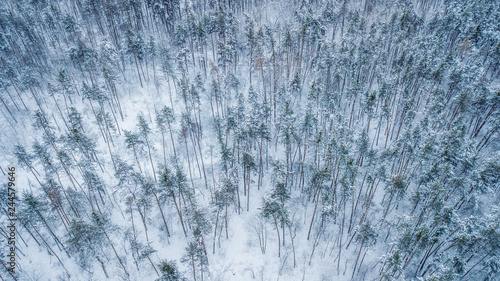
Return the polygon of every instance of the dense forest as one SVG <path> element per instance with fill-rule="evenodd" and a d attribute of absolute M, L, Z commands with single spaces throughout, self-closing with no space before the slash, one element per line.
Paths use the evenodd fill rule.
<path fill-rule="evenodd" d="M 491 0 L 127 0 L 0 0 L 0 185 L 2 189 L 0 280 L 424 280 L 500 280 L 500 2 Z M 9 234 L 7 184 L 10 165 L 16 166 L 16 271 L 9 271 L 7 260 Z"/>

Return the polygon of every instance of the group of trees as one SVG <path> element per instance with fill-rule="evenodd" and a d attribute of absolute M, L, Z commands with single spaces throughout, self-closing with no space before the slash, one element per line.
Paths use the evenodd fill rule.
<path fill-rule="evenodd" d="M 19 276 L 0 268 L 0 277 L 22 280 L 30 270 L 22 258 L 42 249 L 55 258 L 54 266 L 60 280 L 94 276 L 132 280 L 138 276 L 153 276 L 159 280 L 212 280 L 211 260 L 232 236 L 232 221 L 247 219 L 258 237 L 261 255 L 280 261 L 279 275 L 286 265 L 293 273 L 301 262 L 310 265 L 325 259 L 334 270 L 327 275 L 345 275 L 353 279 L 494 280 L 500 276 L 499 150 L 500 106 L 500 5 L 494 1 L 408 1 L 171 1 L 79 0 L 33 1 L 6 1 L 0 8 L 0 108 L 3 117 L 0 150 L 26 172 L 27 185 L 18 191 Z M 183 243 L 184 253 L 169 254 L 170 243 Z M 3 223 L 0 233 L 8 234 Z"/>

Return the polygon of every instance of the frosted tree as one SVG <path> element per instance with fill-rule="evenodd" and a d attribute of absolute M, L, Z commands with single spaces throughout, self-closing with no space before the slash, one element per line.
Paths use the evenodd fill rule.
<path fill-rule="evenodd" d="M 169 168 L 165 167 L 161 175 L 159 184 L 160 188 L 159 192 L 164 199 L 171 198 L 176 208 L 183 231 L 185 236 L 187 237 L 186 227 L 185 226 L 182 211 L 182 207 L 181 203 L 184 197 L 183 193 L 185 187 L 183 181 L 173 173 Z"/>
<path fill-rule="evenodd" d="M 203 266 L 208 266 L 208 261 L 206 255 L 202 246 L 199 241 L 195 240 L 188 243 L 188 245 L 186 248 L 186 253 L 182 260 L 182 261 L 190 266 L 193 276 L 193 280 L 197 281 L 197 276 L 204 280 L 204 273 L 207 269 Z M 197 268 L 199 269 L 197 274 Z"/>
<path fill-rule="evenodd" d="M 147 146 L 152 170 L 155 181 L 156 182 L 157 181 L 156 176 L 156 174 L 151 153 L 151 149 L 150 144 L 148 138 L 151 132 L 151 129 L 142 115 L 138 115 L 138 121 L 137 125 L 139 132 L 139 136 L 144 139 L 145 142 Z"/>
<path fill-rule="evenodd" d="M 95 257 L 100 264 L 107 278 L 110 278 L 100 251 L 99 251 L 105 244 L 103 233 L 95 226 L 81 219 L 75 219 L 71 221 L 67 235 L 68 250 L 77 257 L 79 265 L 85 268 L 90 267 L 90 258 Z"/>
<path fill-rule="evenodd" d="M 281 241 L 285 247 L 285 229 L 290 223 L 289 212 L 285 204 L 290 197 L 290 192 L 285 183 L 286 179 L 286 174 L 282 167 L 282 163 L 276 162 L 278 163 L 274 163 L 274 172 L 273 176 L 274 187 L 271 192 L 263 198 L 263 205 L 261 209 L 261 215 L 266 219 L 271 220 L 276 229 L 278 241 L 278 258 L 281 254 Z M 278 224 L 280 224 L 282 229 L 282 240 L 280 236 L 279 228 Z"/>
<path fill-rule="evenodd" d="M 140 164 L 139 159 L 137 155 L 138 151 L 142 146 L 144 143 L 141 139 L 140 141 L 139 135 L 133 133 L 129 131 L 124 130 L 125 139 L 126 145 L 127 143 L 127 148 L 132 148 L 132 150 L 140 171 L 142 174 L 142 170 Z"/>
<path fill-rule="evenodd" d="M 175 262 L 173 261 L 162 260 L 159 265 L 160 272 L 162 273 L 161 277 L 156 280 L 161 281 L 180 281 L 185 280 L 185 279 L 179 271 Z"/>
<path fill-rule="evenodd" d="M 373 246 L 376 242 L 377 238 L 377 234 L 376 232 L 369 223 L 366 223 L 361 226 L 357 236 L 356 239 L 357 242 L 360 243 L 358 252 L 355 264 L 354 263 L 353 273 L 351 278 L 354 278 L 358 264 L 358 263 L 363 247 L 369 247 Z M 364 255 L 359 266 L 360 268 L 364 259 Z M 366 251 L 365 254 L 366 256 Z"/>
<path fill-rule="evenodd" d="M 142 76 L 146 81 L 144 74 L 142 66 L 142 61 L 144 60 L 145 50 L 145 45 L 143 40 L 141 36 L 132 30 L 128 30 L 126 33 L 126 36 L 124 44 L 126 47 L 125 52 L 133 58 L 136 66 L 137 72 L 141 86 L 142 87 L 143 85 L 141 75 L 142 72 Z M 139 65 L 141 70 L 139 72 Z"/>
<path fill-rule="evenodd" d="M 290 265 L 306 260 L 298 253 L 307 253 L 309 265 L 332 261 L 341 275 L 341 263 L 352 279 L 497 280 L 499 275 L 498 250 L 499 112 L 499 1 L 359 1 L 183 1 L 175 0 L 121 1 L 61 0 L 57 1 L 7 1 L 0 9 L 0 117 L 0 152 L 26 172 L 21 184 L 31 192 L 19 196 L 19 224 L 16 235 L 20 258 L 41 249 L 37 256 L 54 270 L 41 271 L 19 259 L 19 280 L 28 278 L 51 279 L 134 278 L 172 280 L 227 278 L 230 271 L 211 260 L 225 258 L 222 250 L 249 231 L 261 243 L 248 243 L 248 253 L 260 247 L 264 264 L 273 259 L 266 240 L 278 243 L 279 265 L 263 268 L 261 279 L 269 279 L 275 268 L 283 279 L 293 279 L 299 272 Z M 162 257 L 169 241 L 189 246 L 178 256 Z M 249 273 L 232 266 L 236 278 Z"/>

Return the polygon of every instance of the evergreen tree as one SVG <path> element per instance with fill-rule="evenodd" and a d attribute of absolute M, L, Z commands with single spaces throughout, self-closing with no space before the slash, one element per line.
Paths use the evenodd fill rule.
<path fill-rule="evenodd" d="M 163 275 L 158 279 L 156 280 L 160 281 L 181 281 L 186 279 L 182 277 L 182 276 L 177 267 L 175 262 L 173 261 L 162 260 L 159 265 L 160 271 Z"/>

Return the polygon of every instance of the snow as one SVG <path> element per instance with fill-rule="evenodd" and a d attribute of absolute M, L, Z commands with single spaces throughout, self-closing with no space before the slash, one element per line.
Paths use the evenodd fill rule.
<path fill-rule="evenodd" d="M 499 161 L 498 134 L 493 131 L 498 122 L 498 105 L 477 136 L 471 137 L 490 109 L 480 97 L 488 94 L 491 100 L 498 89 L 498 73 L 481 66 L 479 52 L 453 54 L 452 66 L 469 75 L 460 86 L 470 92 L 471 105 L 458 105 L 461 96 L 449 84 L 453 68 L 446 65 L 440 81 L 422 77 L 398 65 L 408 63 L 408 51 L 416 65 L 432 54 L 416 42 L 434 39 L 434 32 L 428 30 L 424 4 L 416 0 L 412 16 L 421 17 L 421 31 L 414 32 L 411 26 L 389 40 L 382 33 L 393 33 L 389 26 L 392 14 L 401 22 L 402 6 L 378 2 L 372 12 L 367 12 L 362 1 L 347 4 L 348 12 L 341 12 L 341 3 L 334 2 L 337 23 L 322 22 L 325 33 L 311 45 L 301 38 L 299 17 L 318 19 L 326 3 L 318 1 L 310 7 L 284 1 L 258 1 L 244 13 L 254 19 L 256 29 L 263 27 L 264 35 L 273 34 L 278 54 L 278 93 L 272 93 L 274 74 L 270 44 L 263 46 L 263 65 L 250 67 L 244 31 L 245 22 L 243 13 L 235 13 L 240 25 L 236 31 L 238 61 L 236 65 L 227 65 L 227 74 L 212 55 L 210 35 L 205 45 L 208 61 L 206 78 L 200 62 L 204 55 L 194 41 L 196 66 L 191 65 L 191 49 L 187 47 L 189 68 L 186 76 L 192 84 L 199 73 L 202 78 L 200 125 L 202 129 L 201 146 L 208 187 L 203 176 L 200 151 L 193 138 L 182 134 L 182 114 L 188 110 L 193 122 L 195 110 L 184 104 L 180 82 L 182 74 L 173 60 L 175 72 L 169 83 L 161 71 L 159 54 L 156 60 L 156 75 L 160 84 L 156 88 L 150 56 L 141 64 L 144 71 L 141 85 L 133 57 L 125 55 L 125 70 L 117 70 L 116 87 L 123 112 L 123 120 L 113 106 L 103 103 L 104 112 L 116 114 L 119 130 L 111 131 L 112 143 L 106 143 L 88 99 L 76 94 L 72 96 L 71 103 L 83 117 L 84 135 L 95 141 L 99 163 L 89 163 L 77 147 L 64 148 L 59 139 L 54 146 L 69 153 L 76 160 L 70 168 L 74 178 L 68 177 L 52 147 L 43 138 L 43 131 L 33 128 L 33 113 L 39 108 L 28 89 L 20 88 L 29 110 L 15 109 L 2 87 L 0 93 L 16 119 L 0 103 L 0 149 L 1 185 L 7 180 L 5 167 L 15 163 L 18 212 L 25 207 L 23 192 L 32 192 L 44 202 L 46 220 L 63 244 L 69 238 L 66 224 L 75 218 L 63 199 L 68 222 L 62 223 L 59 209 L 53 206 L 30 169 L 23 169 L 13 152 L 17 144 L 32 153 L 35 140 L 46 146 L 66 192 L 75 185 L 82 196 L 89 192 L 82 176 L 82 169 L 94 171 L 105 187 L 102 204 L 95 196 L 100 208 L 92 210 L 85 198 L 81 218 L 90 223 L 92 212 L 101 212 L 111 219 L 110 241 L 130 275 L 126 275 L 108 241 L 91 256 L 87 267 L 80 267 L 76 255 L 59 248 L 48 229 L 37 219 L 36 233 L 30 233 L 18 223 L 18 280 L 157 280 L 160 261 L 174 261 L 186 280 L 194 280 L 191 262 L 183 262 L 189 241 L 201 241 L 194 230 L 197 226 L 190 216 L 195 206 L 205 214 L 211 227 L 201 234 L 209 261 L 204 266 L 204 281 L 297 280 L 379 280 L 382 273 L 393 274 L 395 280 L 426 280 L 446 274 L 455 255 L 471 259 L 463 264 L 466 272 L 486 254 L 485 266 L 499 254 L 479 247 L 492 242 L 480 240 L 463 253 L 454 246 L 453 240 L 468 231 L 460 225 L 470 217 L 477 217 L 483 225 L 498 225 L 498 183 L 491 184 L 484 193 L 469 189 L 482 179 L 487 162 Z M 222 166 L 221 148 L 214 125 L 211 100 L 212 80 L 220 83 L 221 103 L 250 119 L 250 107 L 248 103 L 249 73 L 252 68 L 253 89 L 262 101 L 265 86 L 267 97 L 278 94 L 277 112 L 272 112 L 267 124 L 271 132 L 271 141 L 263 143 L 263 185 L 258 189 L 258 171 L 251 172 L 249 212 L 245 194 L 241 151 L 253 154 L 258 166 L 258 146 L 255 140 L 250 150 L 241 139 L 242 148 L 236 148 L 236 130 L 222 128 L 222 140 L 236 160 L 231 170 L 237 173 L 241 210 L 232 202 L 227 205 L 227 231 L 225 227 L 225 209 L 221 208 L 218 219 L 213 190 L 222 188 L 225 175 Z M 173 99 L 175 120 L 172 130 L 178 159 L 174 159 L 169 130 L 165 132 L 167 167 L 175 172 L 177 165 L 186 176 L 187 188 L 194 193 L 193 198 L 182 197 L 182 210 L 187 233 L 185 237 L 176 208 L 170 197 L 161 206 L 170 232 L 167 236 L 158 206 L 153 196 L 148 210 L 138 210 L 137 198 L 132 212 L 134 227 L 126 203 L 129 196 L 140 196 L 142 189 L 131 182 L 119 184 L 108 150 L 131 166 L 147 180 L 154 181 L 152 160 L 158 180 L 164 166 L 162 134 L 155 121 L 157 111 L 170 104 Z M 291 197 L 283 203 L 291 224 L 283 228 L 281 223 L 263 217 L 263 199 L 282 203 L 270 195 L 276 185 L 271 163 L 277 160 L 287 164 L 287 150 L 281 139 L 285 101 L 294 111 L 291 128 L 300 131 L 291 143 L 295 177 L 287 182 Z M 36 91 L 43 100 L 41 107 L 58 138 L 68 132 L 57 106 L 66 111 L 62 95 L 48 96 L 46 82 L 54 84 L 59 67 L 67 68 L 79 92 L 84 82 L 90 84 L 90 77 L 70 64 L 64 49 L 46 38 L 51 60 L 46 72 L 37 77 L 44 82 Z M 433 235 L 438 235 L 433 220 L 445 207 L 452 208 L 455 221 L 447 225 L 445 235 L 436 238 L 436 246 L 427 243 L 423 249 L 408 249 L 402 255 L 411 262 L 401 275 L 384 260 L 398 248 L 404 231 L 411 231 L 412 243 L 422 243 L 414 232 L 423 226 Z M 332 83 L 322 92 L 343 97 L 333 110 L 309 97 L 313 81 L 324 87 L 327 78 L 323 57 L 313 57 L 331 46 L 333 64 L 327 68 Z M 151 160 L 146 146 L 136 149 L 138 161 L 125 141 L 124 132 L 138 133 L 138 116 L 143 116 L 150 129 Z M 390 84 L 387 98 L 389 115 L 381 118 L 384 101 L 377 95 L 372 116 L 365 113 L 366 91 L 379 95 L 382 83 Z M 372 61 L 360 62 L 360 41 L 368 39 L 372 22 L 376 28 Z M 134 231 L 138 243 L 151 246 L 155 252 L 135 263 L 131 242 Z M 409 182 L 401 199 L 387 192 L 388 180 L 398 176 Z M 95 36 L 84 43 L 93 48 L 104 42 L 112 49 L 115 44 L 109 33 L 103 36 L 94 25 Z M 367 222 L 377 235 L 375 245 L 364 245 L 357 231 Z M 305 112 L 316 109 L 319 120 L 307 131 L 301 130 Z M 37 179 L 42 181 L 57 175 L 44 171 L 41 159 L 35 158 L 33 165 Z M 311 182 L 312 174 L 327 166 L 329 178 L 317 188 Z M 282 45 L 284 26 L 291 28 L 293 45 L 289 54 Z M 426 62 L 425 71 L 433 72 L 445 59 L 433 55 Z M 301 91 L 290 90 L 294 75 L 300 68 Z M 144 40 L 159 32 L 156 23 L 143 29 Z M 223 82 L 234 69 L 239 85 L 233 88 Z M 179 49 L 170 38 L 160 43 L 172 49 L 174 59 Z M 360 141 L 365 131 L 369 150 L 360 155 Z M 72 0 L 65 0 L 56 5 L 65 13 L 70 11 Z M 238 112 L 238 94 L 243 94 L 247 112 Z M 305 162 L 305 185 L 301 188 L 299 163 Z M 423 98 L 418 105 L 404 102 L 411 94 Z M 452 141 L 458 142 L 462 151 L 455 155 L 449 146 Z M 425 45 L 442 55 L 444 47 L 436 43 Z M 432 13 L 440 13 L 446 7 L 437 0 Z M 478 149 L 491 131 L 491 143 L 483 150 Z M 196 1 L 186 1 L 180 4 L 202 10 Z M 412 197 L 418 191 L 428 196 L 415 203 Z M 484 277 L 479 267 L 466 278 Z M 416 115 L 411 121 L 398 119 L 411 111 Z M 416 125 L 421 126 L 421 140 L 412 135 Z M 42 239 L 53 249 L 64 265 L 46 248 Z M 226 122 L 229 108 L 217 108 L 225 113 L 222 123 Z M 359 17 L 366 21 L 364 35 L 361 30 Z M 442 207 L 430 206 L 433 195 Z M 16 89 L 6 84 L 5 88 L 15 97 Z M 200 267 L 196 265 L 196 280 L 201 281 Z M 17 58 L 6 53 L 0 49 L 0 57 Z M 291 66 L 289 81 L 284 77 L 290 62 Z M 147 235 L 141 217 L 144 211 L 146 217 Z M 2 259 L 7 247 L 5 243 L 0 246 Z M 365 175 L 375 178 L 373 183 L 363 180 Z M 11 277 L 0 268 L 1 279 Z M 98 260 L 102 260 L 108 274 L 107 278 Z M 469 36 L 466 31 L 457 31 L 457 36 Z M 452 272 L 458 280 L 465 272 Z M 375 68 L 374 82 L 367 82 Z M 2 213 L 0 221 L 4 231 L 5 217 Z M 97 75 L 98 84 L 104 85 L 103 78 Z M 428 173 L 429 183 L 420 183 Z M 465 67 L 470 60 L 479 65 Z M 385 166 L 386 176 L 378 173 Z M 307 142 L 307 157 L 302 159 Z M 61 36 L 59 45 L 68 41 Z M 425 261 L 423 253 L 432 253 Z M 83 31 L 86 25 L 78 18 Z M 376 156 L 367 155 L 372 148 Z M 443 38 L 444 44 L 455 44 Z M 483 83 L 485 88 L 472 86 Z M 460 201 L 470 195 L 470 201 Z M 427 150 L 425 144 L 435 146 Z"/>

